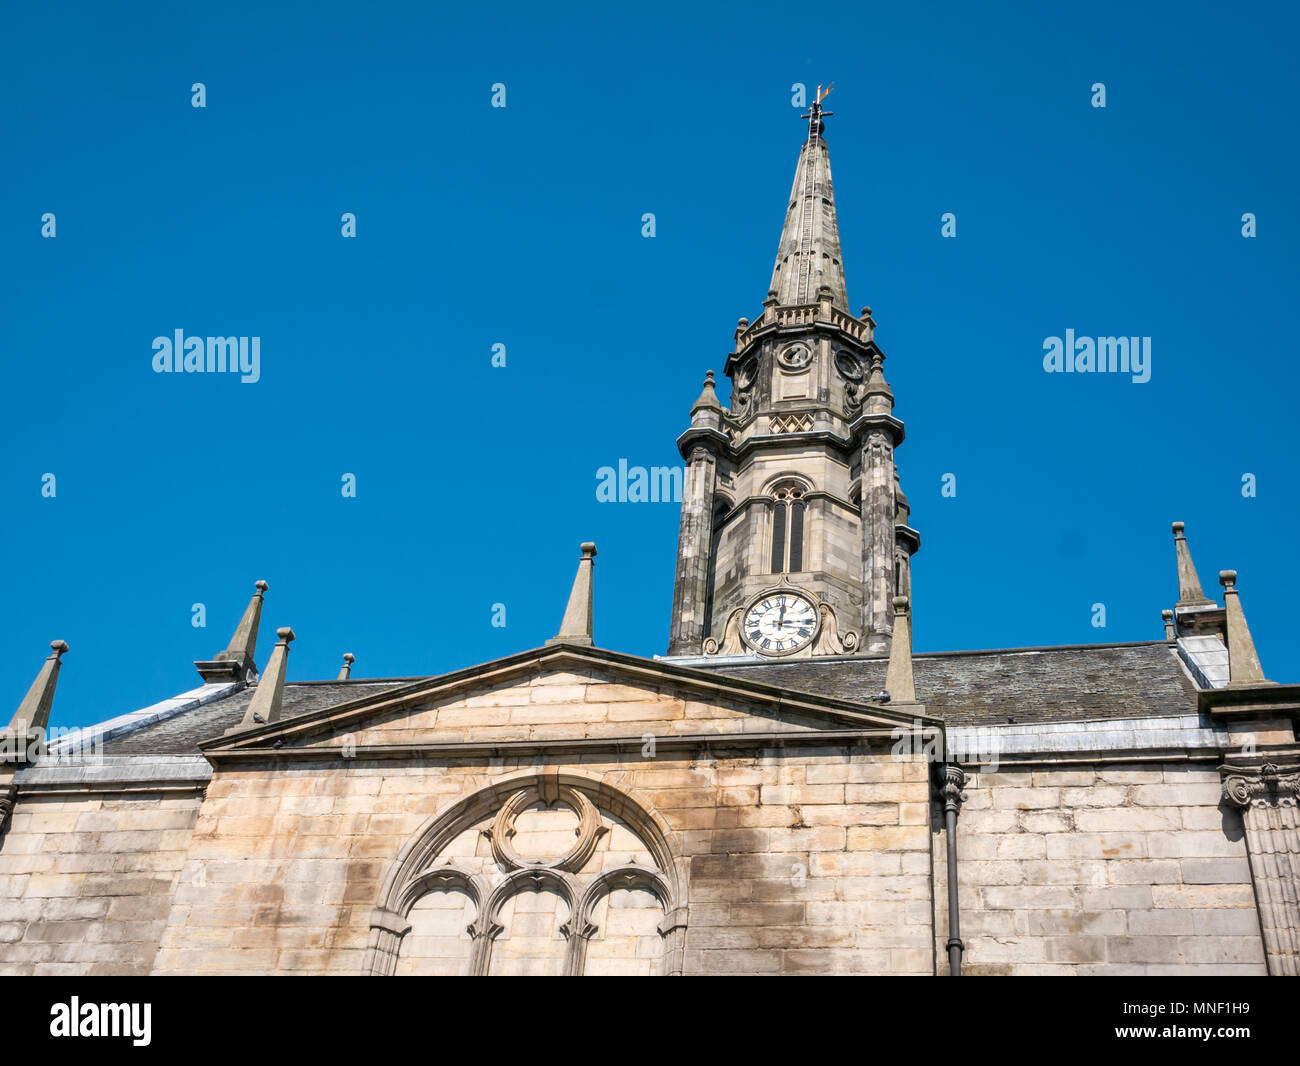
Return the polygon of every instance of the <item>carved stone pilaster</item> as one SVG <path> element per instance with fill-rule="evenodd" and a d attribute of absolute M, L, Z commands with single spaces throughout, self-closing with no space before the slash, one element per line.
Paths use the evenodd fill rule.
<path fill-rule="evenodd" d="M 1300 767 L 1266 763 L 1258 767 L 1223 766 L 1223 796 L 1227 803 L 1241 810 L 1268 966 L 1270 975 L 1300 976 L 1300 788 Z"/>

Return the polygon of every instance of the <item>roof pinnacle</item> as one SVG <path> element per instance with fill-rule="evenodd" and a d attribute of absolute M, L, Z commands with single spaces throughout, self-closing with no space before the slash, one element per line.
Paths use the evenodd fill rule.
<path fill-rule="evenodd" d="M 593 646 L 594 624 L 593 616 L 594 600 L 594 559 L 597 553 L 596 545 L 591 542 L 583 542 L 580 547 L 582 554 L 559 632 L 555 637 L 546 641 L 547 645 L 566 643 Z"/>
<path fill-rule="evenodd" d="M 8 731 L 18 735 L 29 736 L 38 731 L 42 733 L 48 727 L 61 661 L 61 656 L 68 651 L 68 644 L 62 640 L 53 640 L 50 645 L 51 651 L 26 695 L 20 704 L 8 726 Z"/>
<path fill-rule="evenodd" d="M 228 733 L 278 721 L 281 713 L 289 646 L 296 636 L 292 628 L 287 626 L 277 629 L 278 642 L 274 647 L 265 672 L 254 691 L 243 718 L 239 725 L 228 730 Z"/>
<path fill-rule="evenodd" d="M 1224 588 L 1230 677 L 1228 687 L 1276 684 L 1265 678 L 1243 611 L 1236 586 L 1237 572 L 1233 570 L 1223 570 L 1218 577 Z"/>
<path fill-rule="evenodd" d="M 1184 522 L 1174 522 L 1171 527 L 1175 540 L 1178 581 L 1179 585 L 1179 598 L 1174 607 L 1210 605 L 1215 603 L 1204 595 L 1190 552 L 1184 533 L 1185 526 Z"/>
<path fill-rule="evenodd" d="M 264 596 L 270 585 L 264 580 L 257 580 L 255 584 L 255 591 L 226 649 L 218 653 L 212 661 L 196 661 L 195 665 L 206 683 L 253 680 L 258 672 L 255 660 L 256 646 Z"/>
<path fill-rule="evenodd" d="M 917 701 L 915 687 L 912 658 L 910 597 L 896 595 L 893 599 L 894 623 L 885 687 L 890 694 L 891 702 L 904 703 L 913 703 Z"/>

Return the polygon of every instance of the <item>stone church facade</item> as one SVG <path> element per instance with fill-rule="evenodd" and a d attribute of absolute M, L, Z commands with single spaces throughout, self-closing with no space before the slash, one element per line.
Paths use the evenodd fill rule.
<path fill-rule="evenodd" d="M 732 383 L 730 409 L 720 406 L 711 372 L 678 445 L 687 468 L 667 655 L 647 659 L 594 645 L 594 545 L 585 544 L 559 634 L 542 647 L 438 677 L 355 679 L 350 655 L 335 680 L 290 680 L 291 628 L 280 628 L 263 671 L 257 665 L 266 582 L 258 586 L 227 648 L 196 666 L 202 683 L 182 694 L 83 731 L 46 739 L 65 643 L 57 641 L 0 742 L 0 973 L 27 974 L 679 975 L 684 974 L 1297 974 L 1300 963 L 1300 751 L 1295 734 L 1300 688 L 1265 679 L 1230 570 L 1222 572 L 1223 604 L 1203 594 L 1181 522 L 1173 524 L 1179 596 L 1158 639 L 1133 643 L 913 654 L 910 567 L 920 547 L 894 457 L 904 438 L 869 308 L 849 312 L 820 92 L 796 169 L 769 292 L 755 321 L 740 320 L 725 371 Z"/>

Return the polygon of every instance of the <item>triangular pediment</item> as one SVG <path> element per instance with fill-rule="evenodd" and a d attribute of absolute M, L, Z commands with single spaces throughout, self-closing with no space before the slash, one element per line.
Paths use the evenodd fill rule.
<path fill-rule="evenodd" d="M 378 695 L 212 739 L 200 747 L 211 758 L 265 754 L 323 756 L 345 750 L 354 755 L 412 750 L 551 749 L 567 746 L 596 748 L 658 742 L 752 741 L 879 734 L 938 724 L 912 712 L 817 697 L 772 686 L 594 648 L 558 644 L 443 676 L 419 680 Z"/>

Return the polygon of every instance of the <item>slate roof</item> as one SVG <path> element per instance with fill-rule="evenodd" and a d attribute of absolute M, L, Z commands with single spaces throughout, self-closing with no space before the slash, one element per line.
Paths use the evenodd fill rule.
<path fill-rule="evenodd" d="M 965 725 L 1075 721 L 1196 714 L 1198 693 L 1172 645 L 1161 641 L 1135 644 L 1095 645 L 944 653 L 914 656 L 913 663 L 917 699 L 925 704 L 927 713 L 952 724 Z M 888 661 L 883 658 L 829 658 L 718 664 L 711 670 L 815 694 L 855 700 L 869 700 L 884 689 Z"/>
<path fill-rule="evenodd" d="M 253 686 L 242 689 L 223 698 L 144 727 L 137 731 L 105 742 L 103 750 L 106 755 L 148 754 L 198 754 L 198 742 L 216 737 L 240 722 L 255 690 Z M 387 692 L 419 680 L 419 678 L 316 682 L 285 682 L 281 718 L 292 718 L 316 710 Z"/>
<path fill-rule="evenodd" d="M 1077 721 L 1196 714 L 1197 691 L 1170 643 L 1146 643 L 943 653 L 914 657 L 917 697 L 926 704 L 927 715 L 960 725 Z M 882 658 L 829 657 L 786 661 L 691 663 L 693 667 L 816 696 L 868 702 L 883 689 L 888 661 Z M 254 689 L 248 688 L 105 743 L 104 754 L 198 754 L 198 742 L 216 737 L 241 721 Z M 376 695 L 428 680 L 420 677 L 345 681 L 286 682 L 282 708 L 283 720 Z"/>

